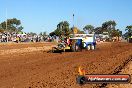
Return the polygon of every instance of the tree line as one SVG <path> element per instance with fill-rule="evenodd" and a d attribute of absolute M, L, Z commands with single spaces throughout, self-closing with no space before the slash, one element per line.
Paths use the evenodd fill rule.
<path fill-rule="evenodd" d="M 94 27 L 94 26 L 89 24 L 85 26 L 84 25 L 83 31 L 82 31 L 78 29 L 79 33 L 91 33 L 89 34 L 93 33 L 98 34 L 103 34 L 105 32 L 106 33 L 107 32 L 108 33 L 110 37 L 118 37 L 122 36 L 122 31 L 121 30 L 116 28 L 117 23 L 113 20 L 114 21 L 111 20 L 109 21 L 107 21 L 103 23 L 102 24 L 100 27 Z M 61 21 L 63 22 L 59 22 L 56 29 L 52 32 L 50 34 L 51 36 L 55 35 L 59 36 L 63 36 L 61 35 L 67 36 L 72 32 L 72 28 L 68 27 L 71 25 L 66 21 Z M 132 25 L 128 26 L 127 26 L 125 30 L 126 31 L 125 36 L 127 37 L 131 35 L 132 33 Z"/>
<path fill-rule="evenodd" d="M 23 28 L 24 28 L 21 23 L 21 21 L 15 18 L 11 18 L 13 19 L 7 19 L 7 20 L 0 23 L 0 33 L 9 32 L 9 33 L 16 32 L 17 33 L 22 32 Z M 28 32 L 30 33 L 27 33 L 27 35 L 31 35 L 32 36 L 37 35 L 37 33 L 32 32 Z M 38 35 L 42 36 L 46 36 L 47 35 L 46 32 L 40 32 L 40 34 Z"/>
<path fill-rule="evenodd" d="M 122 36 L 122 32 L 121 30 L 116 28 L 117 23 L 113 20 L 109 20 L 111 21 L 107 21 L 103 23 L 102 24 L 100 27 L 94 27 L 93 25 L 87 24 L 89 25 L 84 26 L 83 30 L 78 29 L 78 34 L 79 33 L 90 33 L 101 34 L 105 32 L 107 32 L 108 33 L 110 37 L 114 37 L 118 36 L 118 37 Z M 15 18 L 11 19 L 6 19 L 8 20 L 1 23 L 0 24 L 0 32 L 18 32 L 22 31 L 23 27 L 21 24 L 21 21 Z M 57 28 L 52 32 L 50 34 L 52 37 L 53 35 L 60 36 L 67 36 L 73 32 L 73 26 L 71 29 L 70 27 L 70 23 L 69 25 L 68 21 L 62 21 L 57 24 Z M 127 32 L 123 35 L 126 37 L 128 37 L 132 35 L 132 25 L 128 25 L 130 26 L 126 26 L 125 31 Z M 44 33 L 40 33 L 40 35 L 46 35 L 45 31 Z M 36 33 L 32 33 L 30 34 L 34 34 Z M 78 28 L 74 27 L 75 28 L 77 29 Z"/>

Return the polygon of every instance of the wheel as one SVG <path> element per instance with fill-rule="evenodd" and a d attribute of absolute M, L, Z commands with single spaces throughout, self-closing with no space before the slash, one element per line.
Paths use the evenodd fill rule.
<path fill-rule="evenodd" d="M 95 45 L 91 45 L 91 49 L 94 50 L 95 50 Z"/>
<path fill-rule="evenodd" d="M 86 83 L 86 80 L 84 76 L 78 76 L 76 79 L 77 83 L 81 85 L 82 85 Z"/>
<path fill-rule="evenodd" d="M 71 47 L 73 52 L 77 52 L 79 48 L 79 46 L 75 43 L 71 45 L 73 46 Z"/>
<path fill-rule="evenodd" d="M 81 47 L 78 45 L 77 44 L 73 44 L 72 47 L 71 47 L 73 52 L 76 52 L 81 51 Z"/>
<path fill-rule="evenodd" d="M 80 49 L 79 45 L 76 44 L 75 47 L 76 52 L 80 51 Z"/>
<path fill-rule="evenodd" d="M 87 50 L 90 50 L 91 49 L 91 45 L 88 45 L 87 48 Z"/>
<path fill-rule="evenodd" d="M 75 45 L 75 50 L 78 51 L 79 50 L 79 46 L 77 45 Z"/>
<path fill-rule="evenodd" d="M 73 52 L 77 51 L 75 49 L 75 44 L 72 44 L 71 47 L 71 51 Z"/>

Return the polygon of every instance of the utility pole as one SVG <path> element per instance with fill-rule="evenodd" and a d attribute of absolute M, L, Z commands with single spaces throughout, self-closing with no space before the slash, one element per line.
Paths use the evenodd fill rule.
<path fill-rule="evenodd" d="M 73 13 L 73 28 L 72 30 L 73 32 L 74 37 L 76 33 L 77 35 L 78 30 L 74 25 L 74 17 L 75 15 Z"/>
<path fill-rule="evenodd" d="M 74 27 L 74 13 L 73 15 L 73 29 Z"/>
<path fill-rule="evenodd" d="M 73 15 L 73 26 L 72 30 L 73 34 L 73 37 L 75 37 L 74 30 L 74 13 Z"/>
<path fill-rule="evenodd" d="M 7 7 L 6 9 L 6 31 L 7 29 Z"/>
<path fill-rule="evenodd" d="M 8 28 L 7 29 L 8 24 L 7 20 L 8 22 L 7 17 L 7 7 L 6 10 L 6 32 Z M 7 36 L 7 43 L 8 41 L 8 31 L 7 34 L 6 38 Z"/>

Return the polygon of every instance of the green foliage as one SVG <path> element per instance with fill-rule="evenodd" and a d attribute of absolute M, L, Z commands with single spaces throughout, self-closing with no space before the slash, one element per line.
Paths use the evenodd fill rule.
<path fill-rule="evenodd" d="M 115 21 L 110 21 L 112 20 L 108 21 L 107 21 L 102 24 L 102 30 L 103 28 L 106 32 L 110 32 L 113 28 L 114 30 L 116 25 L 117 25 Z"/>
<path fill-rule="evenodd" d="M 125 30 L 125 31 L 129 31 L 127 32 L 132 33 L 132 25 L 128 26 L 127 26 Z"/>
<path fill-rule="evenodd" d="M 102 34 L 104 32 L 108 32 L 110 37 L 117 37 L 118 35 L 118 37 L 121 36 L 122 36 L 122 31 L 120 31 L 120 30 L 115 28 L 117 24 L 115 23 L 117 22 L 113 21 L 109 20 L 111 21 L 107 21 L 102 24 L 102 27 L 97 27 L 94 29 L 96 34 Z"/>
<path fill-rule="evenodd" d="M 45 32 L 40 32 L 40 34 L 38 35 L 42 36 L 46 36 L 48 34 Z"/>
<path fill-rule="evenodd" d="M 0 23 L 0 29 L 2 29 L 2 25 Z"/>
<path fill-rule="evenodd" d="M 111 21 L 107 21 L 102 24 L 102 31 L 104 32 L 108 32 L 110 37 L 111 37 L 116 34 L 118 33 L 112 34 L 117 31 L 114 31 L 117 29 L 115 28 L 117 24 L 115 23 L 117 22 L 113 21 L 109 20 Z"/>
<path fill-rule="evenodd" d="M 4 31 L 1 24 L 0 25 L 0 33 L 4 33 Z"/>
<path fill-rule="evenodd" d="M 62 30 L 57 28 L 54 32 L 56 34 L 54 35 L 61 36 L 62 34 Z"/>
<path fill-rule="evenodd" d="M 37 34 L 33 32 L 30 32 L 26 34 L 32 36 L 37 35 Z"/>
<path fill-rule="evenodd" d="M 56 35 L 55 32 L 52 32 L 48 35 L 52 36 Z"/>
<path fill-rule="evenodd" d="M 67 21 L 63 21 L 61 22 L 57 25 L 57 29 L 54 31 L 55 35 L 59 36 L 63 35 L 64 36 L 68 36 L 70 34 L 69 23 Z"/>
<path fill-rule="evenodd" d="M 84 31 L 88 31 L 88 33 L 90 33 L 94 32 L 94 26 L 90 25 L 86 25 L 83 29 Z"/>
<path fill-rule="evenodd" d="M 13 31 L 17 32 L 22 31 L 23 27 L 21 25 L 21 21 L 15 18 L 11 19 L 7 19 L 7 22 L 5 21 L 1 23 L 2 30 L 3 29 L 6 31 L 12 32 Z M 6 27 L 6 22 L 7 24 L 7 30 Z"/>
<path fill-rule="evenodd" d="M 84 32 L 85 31 L 86 31 L 89 33 L 95 32 L 95 34 L 104 34 L 102 33 L 107 32 L 108 33 L 110 37 L 118 37 L 122 36 L 122 31 L 121 31 L 118 29 L 116 29 L 116 25 L 117 25 L 115 21 L 110 21 L 112 20 L 108 21 L 107 21 L 103 23 L 101 27 L 99 27 L 93 28 L 95 27 L 91 25 L 87 25 L 83 28 L 84 31 L 83 31 L 78 30 L 79 35 L 80 34 L 84 34 Z M 72 29 L 73 28 L 69 29 L 69 23 L 67 21 L 63 21 L 61 22 L 57 25 L 57 29 L 53 32 L 50 33 L 50 35 L 54 36 L 52 35 L 63 36 L 67 36 L 71 33 L 73 32 L 71 31 Z M 129 26 L 128 25 L 127 30 L 130 31 L 132 30 L 132 25 L 131 27 Z"/>
<path fill-rule="evenodd" d="M 102 34 L 103 32 L 102 27 L 97 27 L 94 29 L 95 33 L 96 34 Z"/>
<path fill-rule="evenodd" d="M 78 34 L 85 34 L 84 31 L 82 31 L 78 29 Z"/>
<path fill-rule="evenodd" d="M 113 37 L 117 37 L 118 35 L 118 37 L 122 36 L 122 31 L 118 30 L 120 29 L 115 30 L 116 29 L 112 30 L 111 35 Z"/>
<path fill-rule="evenodd" d="M 125 31 L 127 31 L 125 34 L 127 38 L 132 36 L 132 25 L 130 25 L 126 27 Z"/>

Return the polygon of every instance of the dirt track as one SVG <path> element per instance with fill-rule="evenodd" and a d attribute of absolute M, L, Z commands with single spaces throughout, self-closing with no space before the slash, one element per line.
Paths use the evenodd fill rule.
<path fill-rule="evenodd" d="M 48 53 L 44 52 L 43 48 L 40 48 L 45 46 L 47 47 L 54 44 L 44 43 L 38 43 L 36 44 L 15 44 L 7 45 L 9 44 L 1 45 L 0 46 L 0 88 L 91 88 L 96 85 L 94 84 L 92 85 L 88 84 L 80 87 L 80 86 L 76 84 L 76 80 L 75 80 L 78 73 L 77 70 L 79 66 L 83 66 L 87 71 L 87 73 L 92 74 L 97 74 L 95 73 L 102 74 L 109 74 L 113 72 L 113 70 L 126 60 L 131 54 L 132 56 L 132 44 L 124 43 L 109 43 L 101 44 L 97 45 L 97 50 L 93 51 L 85 51 L 85 50 L 81 52 L 68 52 L 60 54 L 58 53 Z M 26 49 L 27 47 L 30 48 L 27 52 L 23 52 L 26 50 L 21 51 L 22 48 Z M 2 53 L 5 52 L 10 52 L 14 50 L 17 50 L 17 52 L 11 53 Z M 38 48 L 34 49 L 34 47 L 39 47 L 39 50 Z M 30 49 L 33 48 L 34 50 Z"/>
<path fill-rule="evenodd" d="M 132 78 L 132 61 L 128 63 L 126 67 L 125 65 L 125 68 L 121 70 L 122 71 L 118 74 L 129 74 L 131 76 L 131 80 Z M 115 84 L 107 85 L 107 88 L 132 88 L 132 80 L 131 81 L 129 84 Z"/>

